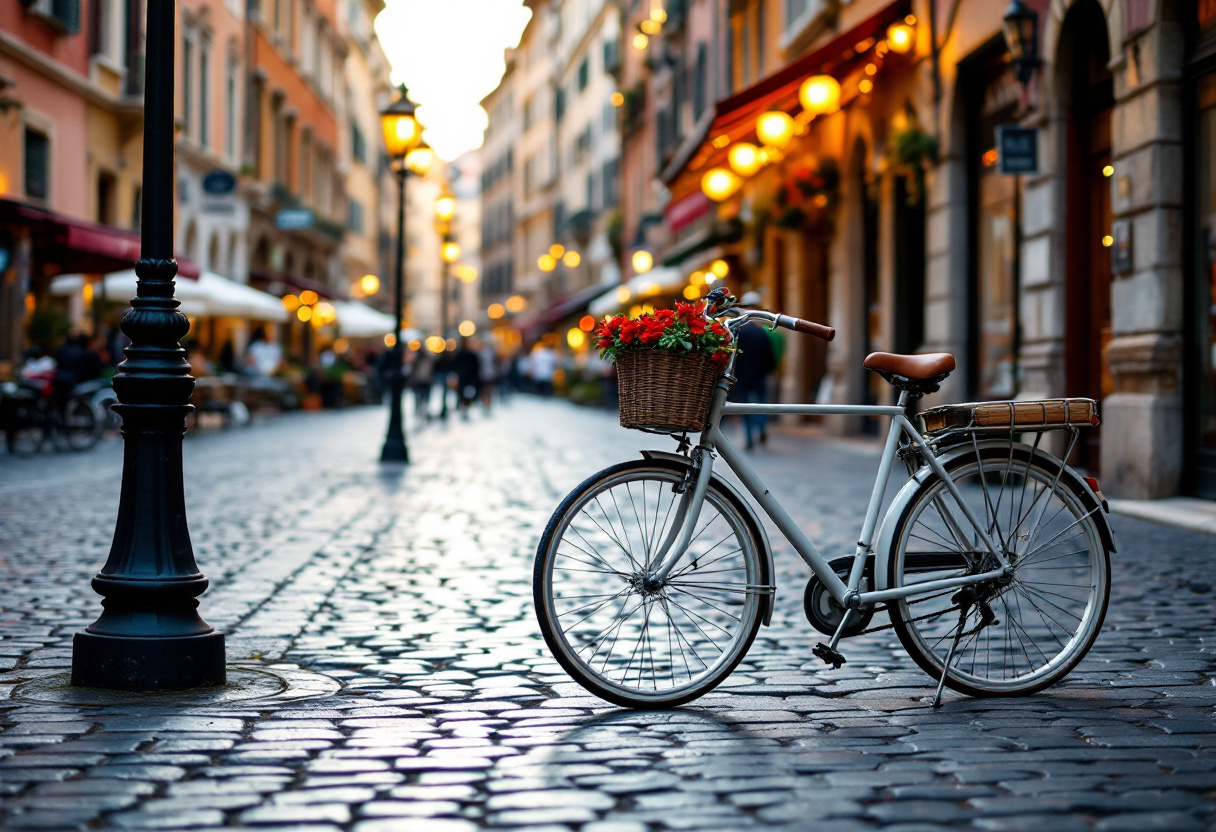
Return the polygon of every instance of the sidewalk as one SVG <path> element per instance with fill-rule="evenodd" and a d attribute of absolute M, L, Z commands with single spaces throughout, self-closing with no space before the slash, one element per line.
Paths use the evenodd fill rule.
<path fill-rule="evenodd" d="M 1181 529 L 1212 535 L 1216 535 L 1216 501 L 1187 497 L 1174 497 L 1156 500 L 1133 500 L 1111 499 L 1109 504 L 1112 511 L 1127 516 L 1154 522 Z"/>
<path fill-rule="evenodd" d="M 471 832 L 486 828 L 553 832 L 658 832 L 662 830 L 1036 830 L 1207 829 L 1216 819 L 1216 698 L 1211 591 L 1216 575 L 1209 537 L 1119 517 L 1111 606 L 1104 632 L 1086 660 L 1057 688 L 1022 699 L 970 699 L 949 693 L 940 712 L 927 707 L 935 684 L 910 661 L 888 629 L 843 643 L 848 665 L 828 671 L 809 651 L 820 638 L 802 616 L 806 566 L 774 536 L 779 588 L 774 617 L 726 685 L 688 708 L 654 713 L 620 711 L 584 693 L 548 655 L 532 613 L 531 562 L 541 530 L 560 498 L 589 474 L 645 448 L 674 449 L 669 439 L 619 430 L 613 415 L 520 396 L 497 414 L 409 431 L 412 466 L 401 470 L 376 464 L 386 416 L 372 408 L 284 417 L 261 425 L 196 437 L 186 443 L 186 494 L 196 558 L 213 585 L 199 605 L 204 618 L 228 633 L 230 685 L 222 690 L 151 696 L 73 690 L 65 685 L 73 635 L 101 611 L 88 582 L 106 556 L 114 520 L 122 448 L 111 443 L 90 454 L 0 463 L 0 829 L 246 829 L 321 832 Z M 877 462 L 866 448 L 778 431 L 750 459 L 796 519 L 831 556 L 852 550 Z"/>

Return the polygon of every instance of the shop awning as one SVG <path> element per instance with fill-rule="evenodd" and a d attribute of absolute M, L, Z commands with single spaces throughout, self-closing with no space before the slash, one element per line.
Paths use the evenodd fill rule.
<path fill-rule="evenodd" d="M 359 302 L 338 300 L 333 302 L 336 313 L 336 325 L 341 336 L 349 338 L 381 337 L 394 331 L 394 319 L 392 315 L 379 311 Z"/>
<path fill-rule="evenodd" d="M 278 298 L 211 272 L 203 271 L 197 280 L 176 282 L 174 296 L 180 303 L 180 311 L 190 316 L 235 317 L 249 320 L 282 322 L 287 319 L 287 312 Z M 110 302 L 125 303 L 136 295 L 137 279 L 133 268 L 105 275 L 96 291 L 103 294 Z M 81 291 L 85 281 L 83 275 L 63 275 L 52 279 L 51 294 L 65 296 Z"/>
<path fill-rule="evenodd" d="M 13 200 L 0 199 L 0 223 L 25 227 L 30 232 L 35 252 L 47 274 L 56 275 L 75 273 L 103 274 L 131 268 L 140 257 L 141 243 L 138 233 L 70 218 Z M 197 279 L 200 273 L 198 266 L 184 257 L 178 257 L 178 277 Z"/>
<path fill-rule="evenodd" d="M 754 131 L 757 115 L 770 110 L 793 112 L 799 108 L 798 93 L 802 82 L 813 74 L 830 74 L 840 78 L 849 73 L 857 62 L 865 59 L 864 55 L 875 39 L 884 36 L 887 27 L 906 16 L 910 10 L 910 0 L 895 0 L 863 22 L 763 79 L 716 104 L 713 117 L 701 131 L 691 136 L 660 176 L 673 192 L 673 203 L 698 189 L 701 175 L 708 169 L 726 165 L 729 145 L 739 141 L 755 141 Z"/>
<path fill-rule="evenodd" d="M 555 326 L 563 319 L 588 308 L 588 304 L 605 292 L 604 284 L 597 284 L 577 291 L 557 299 L 542 310 L 530 321 L 524 324 L 521 328 L 528 336 L 533 338 Z"/>
<path fill-rule="evenodd" d="M 249 279 L 251 284 L 278 297 L 282 297 L 288 293 L 298 294 L 303 291 L 312 290 L 321 298 L 333 301 L 337 296 L 332 288 L 323 283 L 296 275 L 284 272 L 277 272 L 255 269 L 250 272 Z"/>
<path fill-rule="evenodd" d="M 203 295 L 204 314 L 214 317 L 236 317 L 249 320 L 281 322 L 287 320 L 288 314 L 279 298 L 209 271 L 202 271 L 198 283 Z"/>
<path fill-rule="evenodd" d="M 611 288 L 603 292 L 590 303 L 588 309 L 591 314 L 597 317 L 623 311 L 633 304 L 646 301 L 654 296 L 683 287 L 687 281 L 683 271 L 669 267 L 658 267 L 644 274 L 635 276 L 625 283 Z"/>

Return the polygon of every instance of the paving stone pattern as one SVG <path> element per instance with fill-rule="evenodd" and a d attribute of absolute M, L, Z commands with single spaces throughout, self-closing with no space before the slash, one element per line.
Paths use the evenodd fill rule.
<path fill-rule="evenodd" d="M 90 706 L 9 698 L 18 682 L 53 684 L 70 664 L 71 637 L 100 612 L 88 580 L 105 559 L 115 518 L 121 450 L 113 441 L 86 455 L 0 460 L 0 827 L 6 829 L 257 829 L 466 832 L 484 827 L 581 832 L 764 829 L 867 830 L 1194 830 L 1216 828 L 1216 745 L 1212 590 L 1216 575 L 1213 539 L 1118 517 L 1113 598 L 1104 632 L 1086 662 L 1061 686 L 1027 699 L 971 700 L 948 693 L 945 709 L 927 707 L 933 688 L 888 630 L 845 642 L 846 668 L 827 671 L 809 651 L 820 638 L 803 619 L 800 596 L 808 573 L 787 545 L 777 544 L 778 610 L 736 672 L 720 690 L 681 710 L 645 713 L 615 709 L 581 691 L 546 653 L 531 610 L 530 569 L 539 533 L 559 498 L 586 476 L 647 446 L 670 449 L 670 440 L 619 430 L 612 415 L 519 397 L 496 414 L 410 432 L 414 465 L 401 472 L 376 465 L 385 416 L 377 409 L 286 416 L 248 428 L 190 438 L 185 447 L 189 517 L 198 561 L 212 584 L 201 605 L 205 618 L 227 632 L 232 665 L 328 680 L 291 699 L 125 698 Z M 756 463 L 802 526 L 833 555 L 851 552 L 878 454 L 871 443 L 819 441 L 789 432 L 774 436 Z"/>

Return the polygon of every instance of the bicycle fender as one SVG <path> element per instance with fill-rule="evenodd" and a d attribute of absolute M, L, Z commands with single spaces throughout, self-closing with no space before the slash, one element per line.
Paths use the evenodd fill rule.
<path fill-rule="evenodd" d="M 934 473 L 926 464 L 918 469 L 896 495 L 884 517 L 875 552 L 875 584 L 878 589 L 888 589 L 888 564 L 894 534 L 900 518 L 917 491 Z M 1116 541 L 1105 506 L 1087 482 L 1072 468 L 1065 465 L 1060 476 L 1060 482 L 1080 498 L 1087 510 L 1097 509 L 1094 514 L 1103 543 L 1110 552 L 1117 552 Z M 969 444 L 960 444 L 948 450 L 939 457 L 942 466 L 948 469 L 954 461 L 965 455 L 974 453 L 975 447 Z M 1008 442 L 1003 440 L 989 440 L 977 443 L 980 451 L 990 447 L 1009 448 Z M 1037 452 L 1054 462 L 1061 462 L 1041 449 Z M 1033 447 L 1019 442 L 1028 452 Z"/>
<path fill-rule="evenodd" d="M 890 552 L 896 527 L 905 510 L 921 486 L 934 472 L 926 465 L 917 470 L 896 495 L 887 510 L 880 528 L 874 553 L 875 558 L 873 579 L 876 590 L 889 589 L 888 576 L 889 571 L 888 567 Z"/>
<path fill-rule="evenodd" d="M 743 511 L 752 525 L 754 533 L 757 537 L 762 551 L 769 581 L 775 587 L 776 575 L 771 545 L 762 523 L 752 506 L 735 486 L 715 475 L 711 480 L 711 485 L 719 488 L 731 496 Z M 642 450 L 641 455 L 647 459 L 669 462 L 681 467 L 688 467 L 692 464 L 689 458 L 677 453 L 653 450 Z M 762 596 L 762 623 L 766 626 L 770 626 L 775 602 L 775 588 L 772 594 Z"/>

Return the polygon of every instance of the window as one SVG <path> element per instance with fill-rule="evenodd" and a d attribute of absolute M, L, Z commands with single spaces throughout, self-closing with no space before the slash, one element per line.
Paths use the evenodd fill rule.
<path fill-rule="evenodd" d="M 190 38 L 183 36 L 182 59 L 183 63 L 182 78 L 182 120 L 184 136 L 190 137 L 191 133 L 193 106 L 194 74 L 193 66 L 194 62 L 193 44 Z"/>
<path fill-rule="evenodd" d="M 200 48 L 199 95 L 199 145 L 204 148 L 209 147 L 209 116 L 210 112 L 209 89 L 209 73 L 210 51 L 208 46 L 205 42 Z"/>
<path fill-rule="evenodd" d="M 77 34 L 80 30 L 80 0 L 33 0 L 27 3 L 32 13 L 37 14 L 65 34 Z"/>
<path fill-rule="evenodd" d="M 785 0 L 785 25 L 788 30 L 807 10 L 810 5 L 811 0 Z"/>
<path fill-rule="evenodd" d="M 531 96 L 525 99 L 523 106 L 523 129 L 526 131 L 532 125 L 533 117 L 534 98 Z"/>
<path fill-rule="evenodd" d="M 360 235 L 364 232 L 364 208 L 361 202 L 351 197 L 348 201 L 348 226 L 349 230 Z"/>
<path fill-rule="evenodd" d="M 555 114 L 555 119 L 560 122 L 564 115 L 565 109 L 565 90 L 559 87 L 555 92 L 555 106 L 554 110 Z"/>
<path fill-rule="evenodd" d="M 584 57 L 578 68 L 577 77 L 578 90 L 581 92 L 585 90 L 589 81 L 589 57 Z"/>
<path fill-rule="evenodd" d="M 24 186 L 26 196 L 33 199 L 47 200 L 49 196 L 49 139 L 45 134 L 27 126 L 24 132 Z"/>
<path fill-rule="evenodd" d="M 703 42 L 697 45 L 694 69 L 693 88 L 693 118 L 698 120 L 708 105 L 707 97 L 708 85 L 707 44 Z"/>
<path fill-rule="evenodd" d="M 139 185 L 133 187 L 131 226 L 136 231 L 140 230 L 142 219 L 142 189 Z"/>
<path fill-rule="evenodd" d="M 593 170 L 586 175 L 586 207 L 590 210 L 597 210 L 596 197 L 597 193 L 596 182 L 596 171 Z"/>
<path fill-rule="evenodd" d="M 236 114 L 236 79 L 237 67 L 235 61 L 230 60 L 227 64 L 225 82 L 225 154 L 231 160 L 235 158 L 236 152 L 235 144 Z"/>
<path fill-rule="evenodd" d="M 357 161 L 361 163 L 366 163 L 367 159 L 367 148 L 366 141 L 356 121 L 352 119 L 350 123 L 351 137 L 351 147 L 352 157 Z"/>
<path fill-rule="evenodd" d="M 619 198 L 618 188 L 619 166 L 619 159 L 612 159 L 604 164 L 602 177 L 603 207 L 611 207 L 617 205 Z"/>
<path fill-rule="evenodd" d="M 96 197 L 96 219 L 99 224 L 110 225 L 114 222 L 113 205 L 117 181 L 114 175 L 106 172 L 102 172 L 98 174 Z"/>

